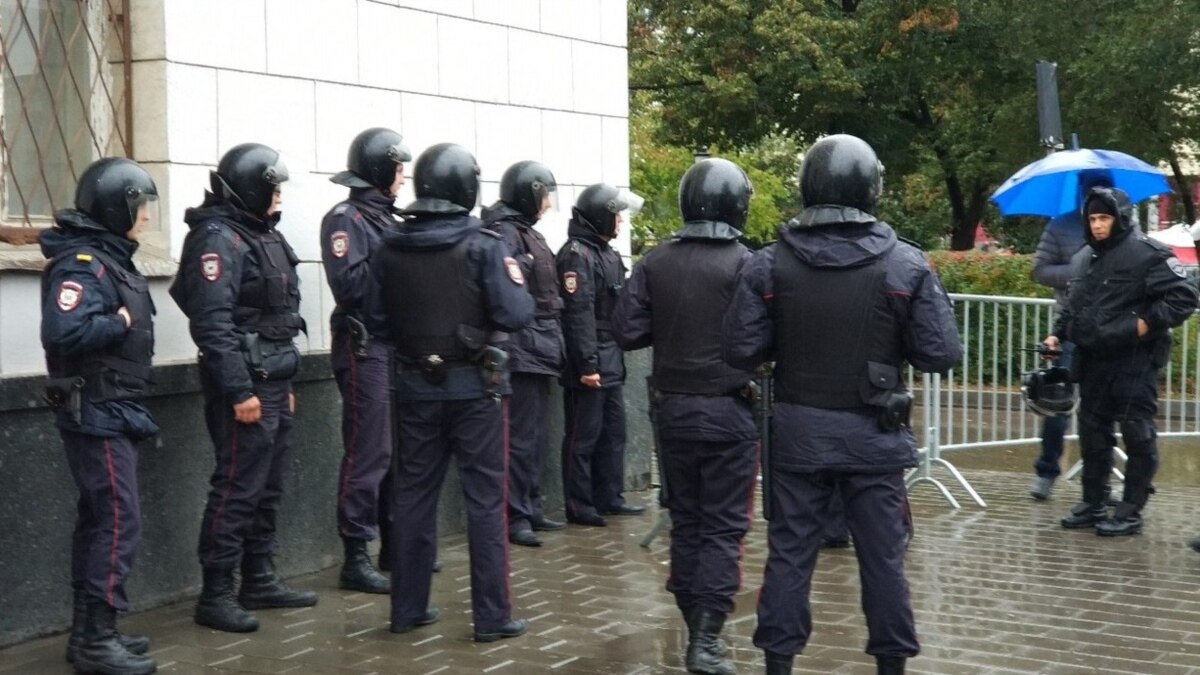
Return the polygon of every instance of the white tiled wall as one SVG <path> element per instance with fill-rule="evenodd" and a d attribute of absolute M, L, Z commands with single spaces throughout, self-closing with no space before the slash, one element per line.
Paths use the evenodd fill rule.
<path fill-rule="evenodd" d="M 225 150 L 246 140 L 266 143 L 281 150 L 293 178 L 284 188 L 284 231 L 306 263 L 301 270 L 310 349 L 327 348 L 327 317 L 333 306 L 319 264 L 317 234 L 321 217 L 346 191 L 328 182 L 328 176 L 344 168 L 346 149 L 354 134 L 373 125 L 399 129 L 415 154 L 436 142 L 461 142 L 475 153 L 483 171 L 485 204 L 495 200 L 499 178 L 510 163 L 537 158 L 552 167 L 560 184 L 560 211 L 547 215 L 541 227 L 553 247 L 565 241 L 566 222 L 577 191 L 596 181 L 628 186 L 626 8 L 624 0 L 132 0 L 135 158 L 145 163 L 160 187 L 162 230 L 149 238 L 177 258 L 186 232 L 183 210 L 200 203 L 209 173 Z M 0 276 L 0 375 L 41 370 L 40 344 L 23 317 L 37 316 L 36 278 L 31 275 Z M 158 309 L 159 361 L 189 359 L 195 354 L 183 319 L 166 293 L 169 279 L 152 283 Z M 411 186 L 404 187 L 400 204 L 412 199 Z M 627 233 L 620 246 L 628 252 Z"/>

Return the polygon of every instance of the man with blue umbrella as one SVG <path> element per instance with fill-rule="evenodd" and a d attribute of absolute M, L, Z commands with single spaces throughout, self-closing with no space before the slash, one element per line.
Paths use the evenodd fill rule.
<path fill-rule="evenodd" d="M 1133 204 L 1125 190 L 1097 186 L 1088 191 L 1083 208 L 1087 245 L 1072 258 L 1068 299 L 1044 345 L 1057 351 L 1066 340 L 1076 344 L 1072 374 L 1080 386 L 1079 433 L 1083 460 L 1082 499 L 1061 522 L 1068 529 L 1093 528 L 1101 536 L 1133 535 L 1142 531 L 1141 512 L 1147 502 L 1158 463 L 1154 417 L 1157 410 L 1157 370 L 1169 361 L 1172 341 L 1170 329 L 1185 322 L 1197 308 L 1197 289 L 1187 280 L 1183 267 L 1167 247 L 1148 238 L 1132 226 Z M 1123 498 L 1110 515 L 1107 504 L 1115 443 L 1114 423 L 1120 426 L 1128 456 Z"/>

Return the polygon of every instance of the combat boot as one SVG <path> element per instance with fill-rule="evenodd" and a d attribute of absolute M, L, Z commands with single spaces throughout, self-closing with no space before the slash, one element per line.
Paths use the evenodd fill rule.
<path fill-rule="evenodd" d="M 1108 517 L 1107 507 L 1102 502 L 1093 504 L 1085 501 L 1077 504 L 1072 508 L 1070 514 L 1061 520 L 1062 527 L 1069 529 L 1091 528 Z"/>
<path fill-rule="evenodd" d="M 77 589 L 74 593 L 73 620 L 65 657 L 67 662 L 73 663 L 81 642 L 86 615 L 86 593 Z M 117 640 L 131 653 L 137 655 L 145 654 L 149 650 L 150 642 L 148 637 L 141 635 L 128 635 L 117 632 Z"/>
<path fill-rule="evenodd" d="M 877 675 L 904 675 L 905 671 L 906 657 L 902 656 L 876 656 L 877 670 Z"/>
<path fill-rule="evenodd" d="M 688 640 L 691 641 L 691 637 L 695 620 L 696 607 L 692 607 L 682 611 L 688 631 Z M 727 656 L 729 652 L 728 646 L 722 639 L 718 638 L 715 644 L 715 649 L 714 654 L 721 657 Z"/>
<path fill-rule="evenodd" d="M 1097 535 L 1104 536 L 1123 536 L 1141 533 L 1142 521 L 1140 514 L 1140 509 L 1137 505 L 1122 501 L 1114 510 L 1113 516 L 1095 525 Z"/>
<path fill-rule="evenodd" d="M 84 620 L 79 646 L 74 655 L 74 668 L 77 673 L 109 675 L 148 675 L 156 671 L 156 662 L 147 656 L 132 654 L 121 644 L 115 626 L 116 610 L 105 602 L 92 600 L 86 603 Z"/>
<path fill-rule="evenodd" d="M 791 655 L 786 655 L 765 651 L 765 675 L 790 675 L 792 671 L 794 657 Z"/>
<path fill-rule="evenodd" d="M 256 617 L 244 609 L 236 600 L 234 594 L 234 571 L 215 568 L 203 568 L 203 587 L 195 609 L 194 618 L 195 623 L 221 631 L 238 633 L 255 631 L 260 627 Z"/>
<path fill-rule="evenodd" d="M 688 672 L 704 675 L 735 675 L 733 664 L 717 654 L 719 634 L 725 621 L 725 615 L 705 607 L 697 607 L 692 614 L 693 618 L 685 662 Z"/>
<path fill-rule="evenodd" d="M 367 551 L 367 540 L 344 537 L 344 561 L 339 578 L 339 586 L 343 589 L 376 594 L 386 594 L 390 592 L 390 581 L 373 566 Z"/>
<path fill-rule="evenodd" d="M 239 604 L 246 609 L 254 609 L 308 607 L 316 605 L 318 600 L 316 593 L 312 591 L 300 591 L 289 588 L 277 576 L 271 554 L 244 554 L 242 562 L 242 583 L 238 598 Z"/>

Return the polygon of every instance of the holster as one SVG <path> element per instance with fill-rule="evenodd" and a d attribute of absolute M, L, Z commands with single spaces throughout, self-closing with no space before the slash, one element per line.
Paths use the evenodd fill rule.
<path fill-rule="evenodd" d="M 44 400 L 50 408 L 56 411 L 66 411 L 73 423 L 77 425 L 81 423 L 81 392 L 86 383 L 84 377 L 77 376 L 61 378 L 51 378 L 47 379 L 43 395 Z"/>
<path fill-rule="evenodd" d="M 364 323 L 355 317 L 346 314 L 345 319 L 353 350 L 353 356 L 359 360 L 363 360 L 368 357 L 371 340 L 371 336 Z"/>
<path fill-rule="evenodd" d="M 897 390 L 888 393 L 878 413 L 876 420 L 880 430 L 887 432 L 895 432 L 909 426 L 913 401 L 913 395 L 908 390 Z"/>
<path fill-rule="evenodd" d="M 498 396 L 502 389 L 509 359 L 507 352 L 491 343 L 491 338 L 495 337 L 478 328 L 461 323 L 456 330 L 456 336 L 466 349 L 471 363 L 479 367 L 485 391 L 492 396 Z"/>
<path fill-rule="evenodd" d="M 286 341 L 265 340 L 256 332 L 247 332 L 240 335 L 241 346 L 244 358 L 251 376 L 254 380 L 287 379 L 295 374 L 298 363 L 298 355 L 290 340 Z"/>

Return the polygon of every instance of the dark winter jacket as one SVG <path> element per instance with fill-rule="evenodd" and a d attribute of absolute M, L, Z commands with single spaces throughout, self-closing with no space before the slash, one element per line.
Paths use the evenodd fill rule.
<path fill-rule="evenodd" d="M 1046 225 L 1039 241 L 1033 260 L 1032 277 L 1038 283 L 1052 288 L 1060 311 L 1066 304 L 1067 288 L 1070 277 L 1070 265 L 1072 257 L 1085 245 L 1084 226 L 1078 211 L 1073 211 L 1051 219 Z"/>

